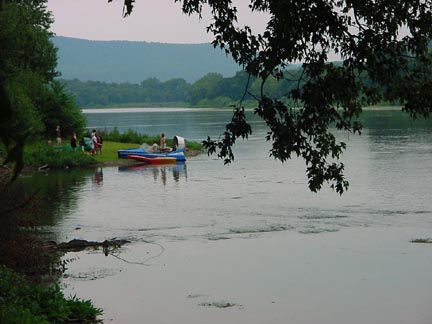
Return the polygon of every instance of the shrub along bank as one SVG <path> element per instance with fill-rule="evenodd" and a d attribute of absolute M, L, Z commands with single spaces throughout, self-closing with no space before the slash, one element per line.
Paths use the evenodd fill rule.
<path fill-rule="evenodd" d="M 75 151 L 72 150 L 68 144 L 60 148 L 49 145 L 44 142 L 39 142 L 27 147 L 24 152 L 24 165 L 28 167 L 35 168 L 46 166 L 56 169 L 70 167 L 80 167 L 90 165 L 96 163 L 95 157 L 79 150 Z"/>
<path fill-rule="evenodd" d="M 3 266 L 0 266 L 0 323 L 11 324 L 46 324 L 81 323 L 97 323 L 97 316 L 103 312 L 94 306 L 89 300 L 81 300 L 75 297 L 69 298 L 65 298 L 58 285 L 45 287 L 28 281 L 22 276 L 10 270 Z"/>

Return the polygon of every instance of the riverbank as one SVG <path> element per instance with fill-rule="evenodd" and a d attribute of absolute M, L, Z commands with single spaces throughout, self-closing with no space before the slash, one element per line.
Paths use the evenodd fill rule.
<path fill-rule="evenodd" d="M 41 142 L 33 144 L 25 149 L 24 158 L 24 166 L 23 171 L 41 171 L 53 169 L 60 170 L 58 169 L 81 168 L 96 166 L 117 166 L 134 164 L 136 161 L 125 159 L 119 159 L 117 155 L 117 151 L 122 149 L 135 148 L 142 146 L 136 143 L 129 143 L 109 141 L 103 141 L 102 150 L 97 152 L 97 154 L 92 154 L 88 151 L 84 152 L 80 150 L 75 151 L 68 145 L 57 147 Z M 203 151 L 198 143 L 191 143 L 191 148 L 187 147 L 185 151 L 186 158 L 198 155 Z"/>
<path fill-rule="evenodd" d="M 99 323 L 98 316 L 102 314 L 102 310 L 98 308 L 89 300 L 84 300 L 74 296 L 67 297 L 56 282 L 66 269 L 67 260 L 62 260 L 64 253 L 59 250 L 53 250 L 36 228 L 41 222 L 40 215 L 47 215 L 43 209 L 43 202 L 39 194 L 40 188 L 29 193 L 22 193 L 26 190 L 18 181 L 10 182 L 12 175 L 12 170 L 0 167 L 0 309 L 0 323 L 17 324 L 36 324 Z"/>

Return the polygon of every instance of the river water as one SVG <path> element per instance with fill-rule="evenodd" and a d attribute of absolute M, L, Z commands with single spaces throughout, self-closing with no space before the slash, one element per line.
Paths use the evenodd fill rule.
<path fill-rule="evenodd" d="M 369 323 L 432 324 L 432 245 L 411 243 L 411 239 L 432 237 L 432 119 L 413 122 L 398 110 L 365 111 L 364 117 L 365 129 L 361 136 L 336 135 L 349 145 L 343 157 L 350 188 L 342 197 L 325 186 L 317 195 L 308 191 L 304 161 L 295 158 L 283 164 L 268 156 L 270 145 L 263 140 L 267 129 L 252 116 L 254 132 L 248 141 L 240 141 L 235 149 L 235 162 L 228 166 L 204 153 L 176 166 L 140 167 L 106 167 L 88 171 L 59 172 L 48 176 L 35 174 L 36 182 L 56 191 L 53 218 L 47 228 L 59 242 L 72 239 L 101 240 L 117 238 L 128 239 L 131 243 L 106 255 L 101 251 L 69 253 L 64 258 L 70 260 L 63 282 L 66 292 L 88 299 L 103 309 L 105 323 L 125 324 L 146 323 L 170 323 L 207 324 L 225 323 L 362 324 Z M 165 132 L 169 138 L 177 135 L 196 141 L 221 133 L 231 114 L 221 110 L 110 110 L 86 111 L 89 128 L 132 130 L 151 135 Z"/>

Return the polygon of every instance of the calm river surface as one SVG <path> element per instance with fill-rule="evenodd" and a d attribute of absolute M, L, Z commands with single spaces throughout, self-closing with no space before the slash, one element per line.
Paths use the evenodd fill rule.
<path fill-rule="evenodd" d="M 34 181 L 56 192 L 54 217 L 47 228 L 59 242 L 76 238 L 90 240 L 127 239 L 133 242 L 106 256 L 100 251 L 69 253 L 64 257 L 71 260 L 63 282 L 67 292 L 89 300 L 105 310 L 104 323 L 127 324 L 147 323 L 214 324 L 218 323 L 367 324 L 432 324 L 432 245 L 410 243 L 411 239 L 432 237 L 432 120 L 413 122 L 398 110 L 365 111 L 363 136 L 337 135 L 349 145 L 343 157 L 350 186 L 348 192 L 341 197 L 326 187 L 317 194 L 308 192 L 304 161 L 295 159 L 283 164 L 268 157 L 269 144 L 263 140 L 266 130 L 257 120 L 252 122 L 255 129 L 250 139 L 237 145 L 235 162 L 228 166 L 205 153 L 191 158 L 183 165 L 151 167 L 106 167 L 88 171 L 74 171 L 34 176 Z M 169 138 L 177 135 L 196 141 L 221 134 L 231 113 L 219 110 L 133 110 L 103 110 L 93 113 L 86 112 L 89 128 L 134 130 L 151 135 L 165 132 Z"/>

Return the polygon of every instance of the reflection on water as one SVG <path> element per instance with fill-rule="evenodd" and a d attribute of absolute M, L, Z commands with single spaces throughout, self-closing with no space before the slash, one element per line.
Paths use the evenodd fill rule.
<path fill-rule="evenodd" d="M 97 185 L 102 185 L 103 183 L 103 168 L 101 167 L 97 167 L 99 168 L 96 168 L 92 177 L 92 182 Z"/>
<path fill-rule="evenodd" d="M 129 172 L 136 173 L 142 175 L 143 173 L 148 174 L 152 174 L 154 181 L 158 181 L 159 178 L 164 186 L 167 184 L 167 173 L 171 174 L 175 182 L 179 181 L 182 176 L 187 181 L 187 173 L 186 162 L 181 161 L 174 164 L 170 164 L 154 165 L 146 163 L 140 163 L 128 165 L 120 166 L 118 168 L 119 172 Z"/>
<path fill-rule="evenodd" d="M 56 215 L 57 226 L 52 229 L 66 239 L 72 236 L 87 239 L 125 237 L 139 240 L 143 239 L 141 230 L 145 229 L 152 239 L 172 240 L 232 238 L 263 233 L 292 230 L 301 233 L 324 233 L 335 232 L 348 227 L 403 225 L 414 219 L 429 222 L 432 207 L 429 196 L 432 174 L 428 163 L 432 156 L 432 129 L 430 121 L 413 122 L 400 112 L 379 111 L 365 113 L 364 122 L 367 127 L 361 137 L 337 134 L 340 138 L 348 143 L 348 150 L 343 157 L 347 177 L 351 183 L 350 190 L 340 198 L 326 187 L 318 194 L 309 193 L 303 160 L 295 159 L 283 164 L 268 157 L 269 144 L 262 140 L 265 130 L 257 122 L 255 131 L 248 141 L 238 143 L 235 148 L 236 160 L 232 165 L 223 166 L 222 162 L 204 154 L 188 159 L 188 169 L 185 163 L 166 165 L 133 164 L 116 168 L 97 168 L 88 171 L 56 172 L 39 175 L 25 181 L 32 184 L 27 191 L 42 186 L 48 214 Z M 196 137 L 212 129 L 209 124 L 221 126 L 230 113 L 223 111 L 203 111 L 164 113 L 153 112 L 135 113 L 98 114 L 98 123 L 120 123 L 121 118 L 152 121 L 152 127 L 164 128 L 176 124 L 176 130 L 181 134 L 193 131 Z M 81 228 L 79 232 L 68 233 L 70 228 Z M 149 134 L 146 127 L 135 129 Z"/>
<path fill-rule="evenodd" d="M 266 130 L 258 124 L 249 141 L 240 143 L 235 147 L 236 161 L 228 166 L 205 154 L 189 158 L 186 164 L 158 166 L 138 164 L 59 174 L 37 175 L 27 181 L 43 187 L 52 204 L 46 206 L 55 216 L 51 228 L 59 241 L 77 238 L 92 240 L 123 238 L 133 242 L 106 257 L 100 252 L 70 254 L 77 260 L 68 265 L 67 289 L 81 298 L 92 298 L 98 307 L 104 308 L 106 321 L 115 324 L 142 323 L 144 318 L 150 323 L 286 323 L 324 323 L 429 324 L 432 317 L 430 302 L 432 295 L 432 251 L 429 246 L 419 246 L 409 242 L 413 238 L 430 237 L 432 232 L 432 201 L 430 197 L 432 178 L 432 128 L 430 120 L 414 124 L 402 114 L 380 111 L 374 116 L 367 112 L 364 121 L 367 127 L 361 137 L 336 134 L 349 145 L 343 160 L 351 185 L 347 193 L 341 197 L 325 187 L 318 195 L 308 191 L 304 162 L 298 158 L 282 164 L 268 157 L 269 144 L 262 140 Z M 203 138 L 202 134 L 218 135 L 230 112 L 199 112 L 161 113 L 156 112 L 107 115 L 99 114 L 89 126 L 122 125 L 125 129 L 134 122 L 141 133 L 156 134 L 168 130 L 194 140 Z M 216 309 L 199 305 L 232 305 L 244 306 Z"/>
<path fill-rule="evenodd" d="M 16 201 L 22 201 L 37 191 L 37 195 L 32 199 L 31 203 L 32 213 L 34 217 L 34 221 L 36 225 L 53 225 L 58 223 L 64 217 L 68 214 L 72 213 L 77 209 L 80 202 L 78 197 L 83 187 L 92 173 L 92 169 L 77 170 L 60 171 L 39 172 L 33 174 L 23 175 L 15 185 L 19 188 L 16 193 L 15 197 Z"/>

